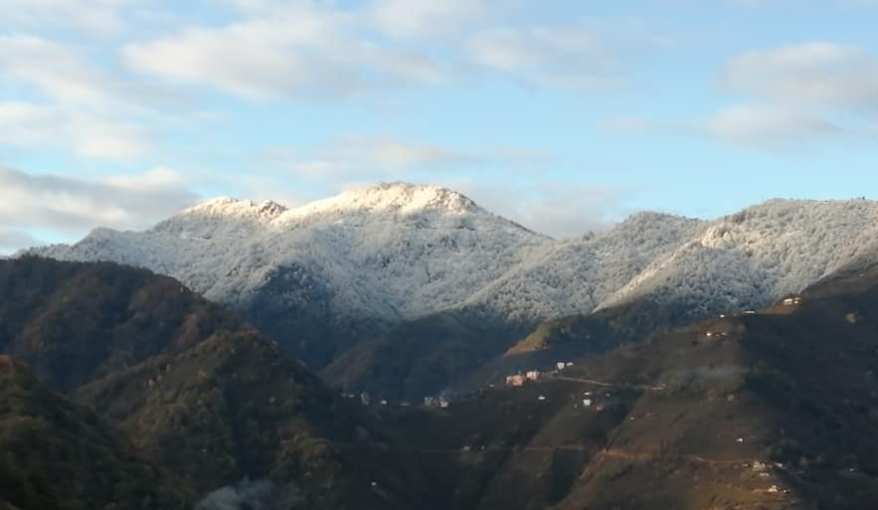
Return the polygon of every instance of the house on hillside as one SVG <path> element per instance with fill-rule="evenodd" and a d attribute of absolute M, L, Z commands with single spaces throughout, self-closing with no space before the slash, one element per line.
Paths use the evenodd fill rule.
<path fill-rule="evenodd" d="M 507 386 L 519 387 L 524 385 L 526 380 L 525 376 L 519 374 L 507 376 L 506 381 Z"/>
<path fill-rule="evenodd" d="M 528 371 L 526 374 L 526 379 L 535 382 L 539 380 L 541 376 L 541 372 L 536 370 L 531 370 L 533 371 Z"/>

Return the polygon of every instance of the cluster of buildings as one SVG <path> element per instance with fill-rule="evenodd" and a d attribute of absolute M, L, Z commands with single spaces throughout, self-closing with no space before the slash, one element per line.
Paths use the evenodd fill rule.
<path fill-rule="evenodd" d="M 728 332 L 726 331 L 716 331 L 718 332 L 711 331 L 707 331 L 706 333 L 705 331 L 705 336 L 709 338 L 716 336 L 719 337 L 723 337 L 728 336 Z"/>
<path fill-rule="evenodd" d="M 359 400 L 362 406 L 370 406 L 373 402 L 371 395 L 367 392 L 363 392 L 359 394 L 351 393 L 341 393 L 341 396 L 346 399 L 355 400 Z M 446 408 L 450 406 L 450 401 L 444 397 L 435 397 L 429 396 L 424 398 L 424 406 L 429 407 Z M 385 399 L 375 401 L 380 405 L 385 406 L 390 405 L 389 401 Z M 397 404 L 401 407 L 411 407 L 411 403 L 407 401 L 402 401 Z"/>
<path fill-rule="evenodd" d="M 581 403 L 582 407 L 599 413 L 605 410 L 607 401 L 611 398 L 611 394 L 607 393 L 602 396 L 606 399 L 601 402 L 601 396 L 591 391 L 585 391 L 582 395 Z"/>
<path fill-rule="evenodd" d="M 424 406 L 430 408 L 447 408 L 450 406 L 450 402 L 444 397 L 426 396 L 428 397 L 424 397 Z"/>
<path fill-rule="evenodd" d="M 528 382 L 536 382 L 540 380 L 542 376 L 541 372 L 536 370 L 532 370 L 527 372 L 524 374 L 520 374 L 511 375 L 506 377 L 506 385 L 509 386 L 519 387 L 522 386 Z"/>
<path fill-rule="evenodd" d="M 536 370 L 530 370 L 523 373 L 514 374 L 506 377 L 506 385 L 516 387 L 524 386 L 527 382 L 538 382 L 543 376 L 543 372 Z M 574 365 L 572 362 L 557 362 L 555 366 L 556 368 L 555 372 L 559 372 Z"/>

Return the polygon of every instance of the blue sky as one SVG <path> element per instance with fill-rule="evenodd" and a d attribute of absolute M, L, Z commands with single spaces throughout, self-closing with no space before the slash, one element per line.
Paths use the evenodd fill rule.
<path fill-rule="evenodd" d="M 33 243 L 74 240 L 96 225 L 140 229 L 198 200 L 217 195 L 276 200 L 294 205 L 358 185 L 391 180 L 442 184 L 462 191 L 490 209 L 555 236 L 576 235 L 646 209 L 703 217 L 720 216 L 773 197 L 806 198 L 874 197 L 878 172 L 878 0 L 645 0 L 641 1 L 413 0 L 202 0 L 186 2 L 135 0 L 0 0 L 0 251 L 4 253 Z"/>

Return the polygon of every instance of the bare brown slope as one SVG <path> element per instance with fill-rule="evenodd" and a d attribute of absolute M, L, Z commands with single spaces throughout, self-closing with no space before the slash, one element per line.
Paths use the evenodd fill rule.
<path fill-rule="evenodd" d="M 858 509 L 878 507 L 878 381 L 878 271 L 874 268 L 839 275 L 805 292 L 799 304 L 779 305 L 762 312 L 712 320 L 656 337 L 652 342 L 627 346 L 582 362 L 541 382 L 519 389 L 492 390 L 448 409 L 396 416 L 401 428 L 425 432 L 411 441 L 422 449 L 411 454 L 452 480 L 447 508 L 512 509 L 792 509 Z"/>

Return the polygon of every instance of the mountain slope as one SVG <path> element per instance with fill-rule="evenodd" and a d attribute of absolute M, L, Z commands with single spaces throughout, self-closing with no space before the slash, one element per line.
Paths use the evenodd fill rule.
<path fill-rule="evenodd" d="M 758 313 L 714 319 L 656 337 L 652 342 L 630 345 L 576 362 L 575 366 L 523 387 L 489 390 L 445 410 L 398 413 L 394 423 L 412 436 L 410 443 L 445 453 L 413 454 L 436 479 L 448 480 L 446 508 L 511 509 L 549 508 L 674 510 L 759 508 L 770 509 L 857 509 L 874 507 L 878 501 L 878 438 L 874 433 L 878 411 L 878 264 L 841 270 L 825 279 L 788 304 L 780 303 Z"/>
<path fill-rule="evenodd" d="M 344 508 L 410 508 L 424 484 L 415 482 L 419 471 L 367 446 L 388 441 L 367 415 L 332 391 L 273 342 L 221 308 L 204 300 L 168 277 L 110 263 L 89 264 L 61 262 L 34 258 L 0 261 L 0 351 L 30 363 L 41 380 L 94 411 L 131 445 L 131 454 L 172 474 L 176 488 L 192 497 L 230 486 L 244 479 L 256 479 L 272 488 L 271 498 L 293 508 L 337 509 Z"/>
<path fill-rule="evenodd" d="M 185 508 L 185 497 L 171 489 L 173 485 L 157 468 L 136 458 L 126 443 L 98 419 L 91 410 L 75 404 L 43 387 L 24 365 L 0 354 L 0 470 L 0 507 L 27 509 L 47 509 L 56 508 L 88 510 L 119 507 L 163 510 Z"/>

